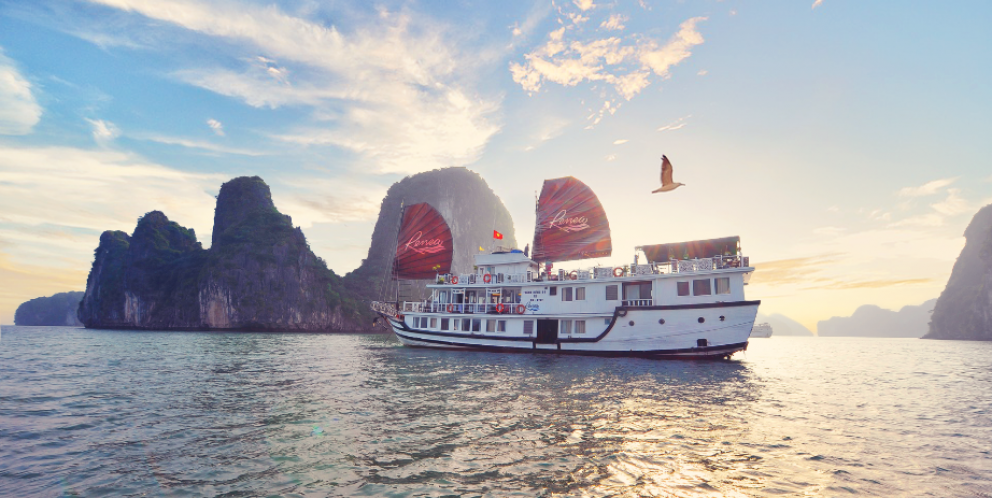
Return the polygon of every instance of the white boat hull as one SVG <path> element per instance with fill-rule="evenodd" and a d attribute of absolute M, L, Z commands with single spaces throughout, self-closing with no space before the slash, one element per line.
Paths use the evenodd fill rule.
<path fill-rule="evenodd" d="M 514 352 L 539 352 L 615 356 L 680 357 L 724 358 L 746 349 L 760 301 L 740 301 L 675 306 L 617 307 L 612 316 L 574 315 L 563 316 L 532 314 L 412 314 L 393 316 L 382 314 L 389 322 L 399 340 L 406 346 Z M 413 327 L 412 316 L 457 319 L 541 320 L 586 319 L 587 331 L 583 334 L 547 334 L 518 332 L 514 333 L 454 331 L 442 331 Z M 523 330 L 523 327 L 507 327 L 508 330 Z"/>

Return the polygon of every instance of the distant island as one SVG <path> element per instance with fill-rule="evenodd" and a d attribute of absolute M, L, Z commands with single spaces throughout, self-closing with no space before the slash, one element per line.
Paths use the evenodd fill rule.
<path fill-rule="evenodd" d="M 930 324 L 929 331 L 923 338 L 935 339 L 992 340 L 992 205 L 988 205 L 978 211 L 965 231 L 966 243 L 954 265 L 948 283 L 936 302 Z"/>
<path fill-rule="evenodd" d="M 447 168 L 410 176 L 393 185 L 384 199 L 367 258 L 358 269 L 341 278 L 312 252 L 302 231 L 274 206 L 268 185 L 259 177 L 238 177 L 222 185 L 217 199 L 211 247 L 204 250 L 192 229 L 185 228 L 157 210 L 141 216 L 133 233 L 111 231 L 103 232 L 78 310 L 79 320 L 88 328 L 175 330 L 316 331 L 372 331 L 374 320 L 367 301 L 381 298 L 389 279 L 387 272 L 395 250 L 395 234 L 402 206 L 427 201 L 437 208 L 451 225 L 455 246 L 463 248 L 453 262 L 453 271 L 471 271 L 471 248 L 490 244 L 494 221 L 505 235 L 504 244 L 515 245 L 512 220 L 504 205 L 478 174 L 463 168 Z M 422 293 L 426 282 L 415 282 L 402 291 L 414 294 Z"/>
<path fill-rule="evenodd" d="M 857 337 L 916 338 L 922 337 L 928 332 L 931 313 L 937 301 L 932 299 L 919 305 L 911 305 L 905 306 L 898 311 L 894 311 L 883 309 L 875 305 L 864 305 L 860 307 L 849 317 L 834 317 L 818 322 L 817 329 L 817 334 L 822 337 L 838 337 L 842 336 Z"/>
<path fill-rule="evenodd" d="M 77 317 L 77 309 L 84 293 L 79 291 L 59 293 L 52 296 L 35 298 L 21 304 L 15 312 L 14 323 L 18 326 L 81 326 L 82 324 Z"/>
<path fill-rule="evenodd" d="M 765 315 L 759 312 L 754 323 L 768 323 L 772 328 L 774 332 L 774 336 L 814 336 L 813 332 L 798 322 L 784 315 L 780 314 Z"/>

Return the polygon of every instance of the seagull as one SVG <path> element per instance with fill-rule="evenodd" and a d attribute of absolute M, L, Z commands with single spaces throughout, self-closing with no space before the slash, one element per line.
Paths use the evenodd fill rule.
<path fill-rule="evenodd" d="M 653 193 L 673 191 L 680 186 L 684 186 L 686 184 L 675 182 L 674 183 L 672 178 L 673 174 L 673 169 L 672 165 L 668 159 L 664 154 L 662 157 L 661 177 L 662 187 L 651 192 Z"/>

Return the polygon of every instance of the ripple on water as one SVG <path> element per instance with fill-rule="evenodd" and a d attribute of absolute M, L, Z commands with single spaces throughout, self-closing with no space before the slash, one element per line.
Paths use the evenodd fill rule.
<path fill-rule="evenodd" d="M 0 490 L 13 496 L 225 495 L 336 496 L 620 496 L 736 497 L 753 496 L 992 496 L 992 426 L 988 413 L 992 403 L 992 347 L 974 343 L 787 338 L 753 341 L 746 358 L 730 362 L 693 362 L 449 352 L 403 348 L 388 336 L 346 335 L 153 333 L 5 327 L 0 361 Z"/>

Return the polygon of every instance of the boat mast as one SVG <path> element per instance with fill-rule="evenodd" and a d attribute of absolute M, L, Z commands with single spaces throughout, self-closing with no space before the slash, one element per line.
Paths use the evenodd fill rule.
<path fill-rule="evenodd" d="M 395 249 L 398 242 L 398 236 L 400 231 L 405 210 L 405 200 L 401 200 L 399 214 L 394 232 L 394 243 L 387 246 L 393 248 L 389 258 L 389 263 L 384 266 L 384 270 L 380 284 L 380 300 L 387 295 L 393 280 L 391 276 L 393 272 L 395 263 Z M 397 283 L 394 301 L 398 303 L 398 285 Z"/>

